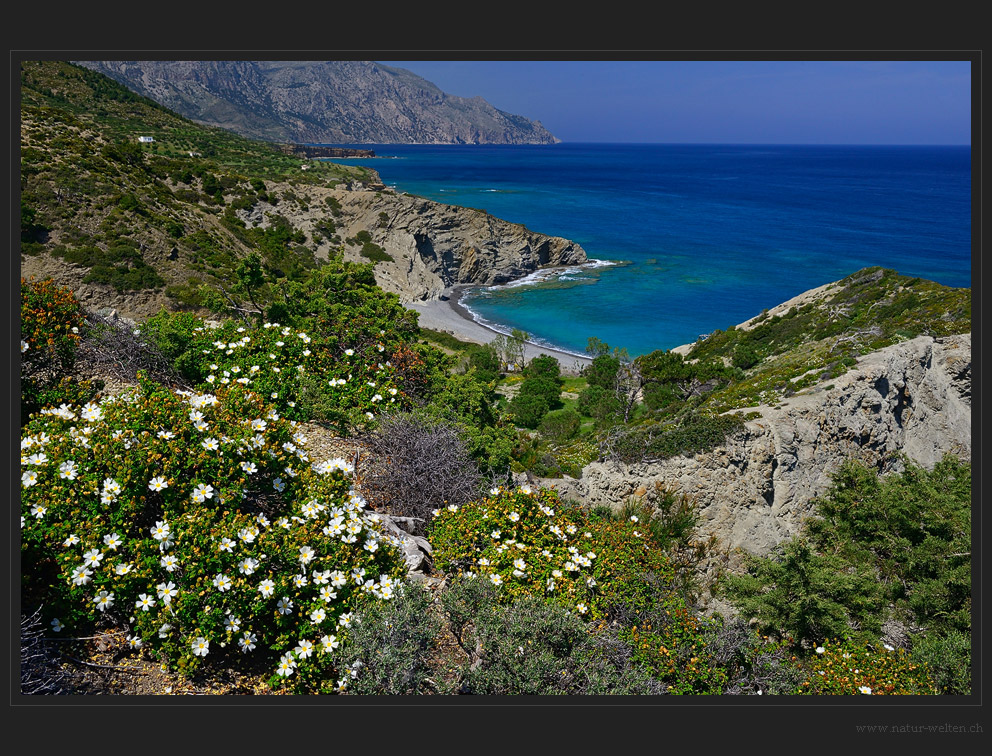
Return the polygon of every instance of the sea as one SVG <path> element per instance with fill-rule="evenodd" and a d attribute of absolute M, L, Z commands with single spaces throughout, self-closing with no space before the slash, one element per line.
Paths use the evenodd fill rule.
<path fill-rule="evenodd" d="M 395 190 L 454 205 L 477 208 L 540 233 L 568 238 L 584 247 L 590 262 L 493 287 L 479 287 L 468 291 L 461 301 L 479 322 L 502 331 L 523 329 L 534 342 L 583 355 L 590 336 L 635 356 L 688 343 L 715 330 L 726 329 L 807 290 L 845 277 L 865 267 L 879 265 L 955 288 L 972 286 L 971 150 L 969 146 L 812 146 L 561 143 L 552 145 L 353 145 L 374 151 L 377 157 L 334 161 L 371 166 Z"/>

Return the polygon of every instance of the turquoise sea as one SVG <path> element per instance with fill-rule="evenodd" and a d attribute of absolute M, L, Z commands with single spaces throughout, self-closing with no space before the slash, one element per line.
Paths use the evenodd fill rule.
<path fill-rule="evenodd" d="M 488 146 L 354 145 L 375 151 L 376 158 L 346 160 L 376 169 L 387 186 L 442 202 L 477 208 L 541 233 L 566 237 L 582 245 L 593 264 L 494 288 L 473 290 L 462 301 L 477 318 L 500 329 L 521 328 L 541 342 L 581 354 L 590 335 L 637 355 L 690 342 L 703 334 L 741 322 L 808 289 L 836 280 L 867 266 L 879 265 L 955 287 L 971 287 L 971 147 L 700 145 L 562 143 L 556 145 Z"/>

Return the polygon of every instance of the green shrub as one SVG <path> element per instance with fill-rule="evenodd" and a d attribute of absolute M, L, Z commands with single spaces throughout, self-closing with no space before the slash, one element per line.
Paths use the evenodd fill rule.
<path fill-rule="evenodd" d="M 563 442 L 573 438 L 578 432 L 582 420 L 576 411 L 569 409 L 549 411 L 541 421 L 538 430 L 540 434 L 556 442 Z"/>
<path fill-rule="evenodd" d="M 380 246 L 370 241 L 364 243 L 360 252 L 361 256 L 366 258 L 374 263 L 387 261 L 391 262 L 395 259 Z"/>
<path fill-rule="evenodd" d="M 864 644 L 878 639 L 883 621 L 890 617 L 922 628 L 926 633 L 969 632 L 971 600 L 970 561 L 970 524 L 971 480 L 970 465 L 948 454 L 931 472 L 907 462 L 904 472 L 883 476 L 857 462 L 847 462 L 837 471 L 827 495 L 813 501 L 814 512 L 800 536 L 785 543 L 773 557 L 747 557 L 747 574 L 726 577 L 722 591 L 746 616 L 756 616 L 763 631 L 790 637 L 807 646 L 829 637 L 849 637 Z"/>
<path fill-rule="evenodd" d="M 939 692 L 946 695 L 967 695 L 972 692 L 971 673 L 971 634 L 951 630 L 945 634 L 935 633 L 914 635 L 910 659 L 917 665 L 927 669 Z"/>
<path fill-rule="evenodd" d="M 78 302 L 70 290 L 56 285 L 53 279 L 38 280 L 21 278 L 21 344 L 20 348 L 21 406 L 21 423 L 26 423 L 30 415 L 47 405 L 78 400 L 85 401 L 92 396 L 97 387 L 87 382 L 78 382 L 73 376 L 81 334 L 80 330 L 85 327 L 85 319 Z"/>
<path fill-rule="evenodd" d="M 379 533 L 351 492 L 350 467 L 341 459 L 309 463 L 299 432 L 259 397 L 236 383 L 213 394 L 178 394 L 143 379 L 135 392 L 81 407 L 64 408 L 40 415 L 25 428 L 22 443 L 22 590 L 28 603 L 42 604 L 72 632 L 82 635 L 98 621 L 112 621 L 181 672 L 190 673 L 206 660 L 199 647 L 222 664 L 235 664 L 251 643 L 273 668 L 273 684 L 284 679 L 275 671 L 277 654 L 295 663 L 285 681 L 295 689 L 330 691 L 339 674 L 333 653 L 322 653 L 320 637 L 346 639 L 352 614 L 361 595 L 390 599 L 405 568 L 393 541 Z"/>
<path fill-rule="evenodd" d="M 457 692 L 480 695 L 537 695 L 656 694 L 662 692 L 662 686 L 652 679 L 647 669 L 633 661 L 631 649 L 609 633 L 591 634 L 582 620 L 562 607 L 527 596 L 504 605 L 498 599 L 498 591 L 488 581 L 477 578 L 455 580 L 440 597 L 452 630 L 465 653 L 466 660 L 459 669 Z"/>
<path fill-rule="evenodd" d="M 356 610 L 355 622 L 350 629 L 348 643 L 341 648 L 336 664 L 343 670 L 348 670 L 347 692 L 357 695 L 414 695 L 449 691 L 440 689 L 434 664 L 438 639 L 444 629 L 438 613 L 433 610 L 429 593 L 415 583 L 400 583 L 396 595 L 391 601 L 363 600 Z"/>
<path fill-rule="evenodd" d="M 369 324 L 361 318 L 353 318 L 348 329 L 335 332 L 328 330 L 309 331 L 268 322 L 258 326 L 227 320 L 214 329 L 187 313 L 168 314 L 163 312 L 148 320 L 148 335 L 171 361 L 176 370 L 200 390 L 212 390 L 219 386 L 236 383 L 243 384 L 277 404 L 280 412 L 295 420 L 317 419 L 334 424 L 342 433 L 354 426 L 365 426 L 387 408 L 407 407 L 409 400 L 403 390 L 404 381 L 390 358 L 396 354 L 401 342 L 395 332 L 369 331 Z M 319 327 L 319 322 L 311 318 L 310 324 Z"/>
<path fill-rule="evenodd" d="M 749 341 L 741 341 L 734 350 L 731 360 L 733 366 L 745 370 L 754 366 L 761 360 L 760 356 L 754 344 Z"/>
<path fill-rule="evenodd" d="M 515 422 L 522 427 L 536 429 L 548 411 L 548 404 L 544 396 L 520 393 L 509 402 L 508 409 Z"/>
<path fill-rule="evenodd" d="M 479 345 L 472 348 L 469 354 L 469 363 L 470 367 L 474 368 L 477 379 L 485 383 L 491 383 L 499 378 L 501 365 L 500 364 L 499 356 L 494 348 L 490 345 Z"/>
<path fill-rule="evenodd" d="M 915 663 L 903 649 L 854 642 L 850 640 L 838 641 L 823 640 L 803 666 L 808 676 L 799 686 L 798 693 L 814 695 L 933 695 L 938 692 L 925 667 Z"/>
<path fill-rule="evenodd" d="M 429 535 L 437 568 L 450 574 L 472 573 L 497 585 L 502 602 L 526 595 L 543 597 L 576 613 L 593 619 L 604 615 L 610 603 L 622 600 L 638 606 L 649 599 L 643 576 L 651 572 L 669 585 L 675 574 L 667 557 L 641 525 L 633 522 L 595 519 L 578 507 L 569 506 L 551 489 L 494 489 L 489 497 L 463 505 L 441 508 L 433 520 Z"/>

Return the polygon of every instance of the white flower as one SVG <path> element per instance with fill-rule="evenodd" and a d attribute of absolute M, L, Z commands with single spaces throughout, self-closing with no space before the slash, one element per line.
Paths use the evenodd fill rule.
<path fill-rule="evenodd" d="M 199 637 L 194 639 L 191 645 L 194 655 L 204 657 L 206 656 L 209 650 L 209 641 L 203 637 Z"/>
<path fill-rule="evenodd" d="M 250 526 L 240 530 L 238 533 L 239 538 L 240 538 L 247 543 L 252 543 L 259 533 L 258 529 Z"/>
<path fill-rule="evenodd" d="M 324 586 L 320 588 L 319 594 L 320 598 L 326 603 L 328 603 L 332 600 L 337 597 L 337 593 L 329 586 Z"/>
<path fill-rule="evenodd" d="M 277 608 L 280 614 L 287 615 L 292 613 L 292 609 L 294 602 L 288 597 L 282 597 L 277 604 Z"/>
<path fill-rule="evenodd" d="M 117 533 L 113 533 L 108 535 L 104 536 L 103 540 L 104 544 L 108 546 L 108 548 L 112 550 L 116 550 L 118 546 L 120 546 L 122 542 L 120 537 Z"/>
<path fill-rule="evenodd" d="M 37 519 L 41 519 L 47 511 L 47 506 L 41 503 L 37 503 L 32 507 L 31 512 L 35 517 Z"/>
<path fill-rule="evenodd" d="M 133 566 L 132 564 L 128 563 L 123 563 L 115 566 L 114 570 L 116 575 L 124 575 L 129 573 Z"/>
<path fill-rule="evenodd" d="M 814 651 L 818 654 L 824 654 L 826 649 L 822 646 L 818 646 Z"/>
<path fill-rule="evenodd" d="M 178 559 L 171 555 L 166 555 L 161 558 L 160 563 L 168 572 L 173 572 L 178 566 Z"/>
<path fill-rule="evenodd" d="M 253 634 L 249 632 L 245 632 L 243 636 L 239 640 L 239 645 L 244 653 L 254 650 L 257 637 Z"/>
<path fill-rule="evenodd" d="M 500 575 L 496 574 L 492 574 L 490 577 L 491 582 L 496 586 L 501 585 L 503 581 Z"/>
<path fill-rule="evenodd" d="M 51 625 L 54 632 L 59 632 L 65 627 L 58 618 L 54 618 L 51 622 Z"/>
<path fill-rule="evenodd" d="M 135 606 L 145 612 L 149 611 L 151 607 L 155 606 L 156 602 L 151 596 L 143 593 L 139 595 L 139 599 L 135 602 Z"/>
<path fill-rule="evenodd" d="M 281 477 L 277 478 L 273 481 L 273 486 L 274 490 L 278 492 L 282 492 L 285 488 L 285 483 Z"/>
<path fill-rule="evenodd" d="M 866 686 L 860 686 L 859 688 L 859 692 L 863 694 L 871 695 L 872 694 L 872 690 L 870 687 Z"/>
<path fill-rule="evenodd" d="M 233 584 L 232 580 L 224 574 L 218 574 L 213 580 L 213 584 L 219 591 L 224 592 L 230 589 Z"/>
<path fill-rule="evenodd" d="M 130 648 L 135 649 L 142 647 L 142 641 L 140 637 L 136 635 L 131 636 L 127 636 L 127 640 Z"/>
<path fill-rule="evenodd" d="M 165 478 L 161 476 L 158 476 L 151 479 L 148 485 L 149 489 L 153 491 L 158 491 L 163 489 L 168 488 L 168 484 Z"/>
<path fill-rule="evenodd" d="M 93 601 L 101 612 L 105 611 L 108 607 L 112 606 L 114 602 L 114 594 L 103 590 L 97 596 Z"/>
<path fill-rule="evenodd" d="M 239 631 L 241 622 L 240 618 L 236 617 L 232 615 L 228 615 L 225 619 L 225 629 L 228 631 L 233 633 Z"/>
<path fill-rule="evenodd" d="M 340 644 L 335 635 L 325 635 L 320 640 L 323 653 L 328 654 L 340 646 Z"/>
<path fill-rule="evenodd" d="M 248 557 L 241 561 L 238 566 L 240 574 L 251 575 L 257 568 L 259 563 L 255 559 Z"/>
<path fill-rule="evenodd" d="M 36 484 L 38 481 L 38 473 L 32 470 L 26 472 L 22 474 L 22 485 L 25 487 L 29 487 Z"/>
<path fill-rule="evenodd" d="M 74 480 L 78 474 L 78 465 L 74 461 L 70 460 L 61 464 L 59 468 L 60 474 L 60 478 Z"/>
<path fill-rule="evenodd" d="M 588 611 L 588 607 L 583 603 L 579 603 L 578 605 L 577 603 L 577 608 L 580 614 L 584 614 Z"/>
<path fill-rule="evenodd" d="M 894 647 L 891 645 L 887 643 L 883 643 L 883 648 L 887 651 L 894 651 Z"/>
<path fill-rule="evenodd" d="M 303 564 L 307 564 L 314 559 L 315 553 L 314 549 L 308 545 L 307 545 L 300 548 L 299 557 L 299 561 Z"/>
<path fill-rule="evenodd" d="M 102 417 L 102 412 L 100 408 L 91 402 L 88 402 L 83 408 L 80 414 L 81 418 L 89 422 L 99 421 Z"/>
<path fill-rule="evenodd" d="M 27 342 L 26 342 L 22 339 L 20 343 L 21 343 L 21 353 L 25 352 L 29 348 Z"/>
<path fill-rule="evenodd" d="M 266 579 L 261 582 L 258 589 L 261 593 L 263 597 L 269 597 L 273 594 L 275 585 L 272 580 Z"/>
<path fill-rule="evenodd" d="M 233 549 L 235 545 L 234 541 L 227 537 L 223 537 L 221 541 L 219 547 L 218 547 L 220 551 L 225 551 L 229 553 L 233 553 Z"/>
<path fill-rule="evenodd" d="M 323 622 L 326 617 L 326 613 L 324 609 L 318 608 L 311 612 L 310 617 L 312 622 L 316 624 Z"/>
<path fill-rule="evenodd" d="M 308 658 L 313 652 L 314 644 L 310 641 L 305 639 L 301 639 L 293 650 L 301 658 Z"/>
<path fill-rule="evenodd" d="M 219 450 L 219 442 L 216 438 L 209 437 L 202 442 L 201 441 L 201 446 L 208 451 Z"/>
<path fill-rule="evenodd" d="M 290 652 L 282 656 L 277 667 L 277 673 L 279 676 L 286 677 L 290 676 L 297 665 Z"/>
<path fill-rule="evenodd" d="M 75 567 L 72 574 L 72 582 L 76 585 L 84 585 L 90 582 L 91 580 L 92 571 L 88 569 L 85 565 L 80 565 Z"/>
<path fill-rule="evenodd" d="M 151 530 L 152 537 L 160 541 L 168 538 L 170 531 L 168 523 L 164 521 L 157 521 L 155 526 Z"/>
<path fill-rule="evenodd" d="M 201 503 L 206 499 L 212 498 L 214 490 L 211 485 L 201 484 L 197 484 L 191 495 L 192 500 L 197 503 Z"/>
<path fill-rule="evenodd" d="M 250 475 L 256 473 L 258 468 L 254 463 L 250 462 L 242 461 L 240 464 L 241 469 Z"/>
<path fill-rule="evenodd" d="M 178 590 L 173 582 L 164 583 L 159 583 L 156 587 L 158 597 L 162 600 L 164 604 L 169 605 L 174 597 L 178 595 Z"/>
<path fill-rule="evenodd" d="M 354 620 L 352 613 L 344 613 L 339 617 L 338 622 L 338 626 L 345 627 L 345 628 L 349 627 Z"/>
<path fill-rule="evenodd" d="M 94 567 L 99 566 L 100 562 L 105 556 L 97 549 L 92 549 L 83 554 L 84 563 L 88 566 L 92 566 Z"/>

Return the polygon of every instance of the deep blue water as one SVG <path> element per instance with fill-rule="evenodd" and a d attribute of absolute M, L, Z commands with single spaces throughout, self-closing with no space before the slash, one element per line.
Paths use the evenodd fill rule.
<path fill-rule="evenodd" d="M 345 161 L 374 167 L 388 186 L 445 203 L 478 208 L 541 233 L 566 237 L 582 245 L 590 258 L 623 264 L 580 269 L 537 284 L 476 291 L 463 302 L 489 323 L 524 330 L 547 343 L 582 353 L 590 335 L 637 355 L 694 341 L 699 335 L 740 322 L 806 290 L 846 276 L 866 266 L 879 265 L 955 287 L 971 287 L 971 152 L 969 147 L 566 144 L 502 146 L 355 145 L 375 150 L 377 158 Z"/>

